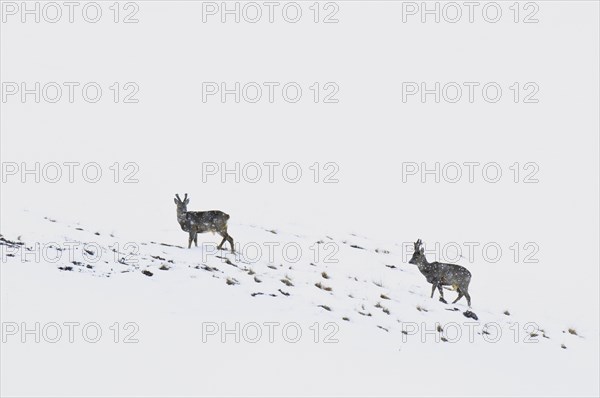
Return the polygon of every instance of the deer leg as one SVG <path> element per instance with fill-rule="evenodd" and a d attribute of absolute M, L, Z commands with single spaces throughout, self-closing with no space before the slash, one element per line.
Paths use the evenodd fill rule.
<path fill-rule="evenodd" d="M 443 303 L 447 304 L 447 302 L 444 298 L 443 293 L 443 289 L 441 284 L 438 284 L 437 286 L 440 296 L 440 297 L 439 301 Z"/>
<path fill-rule="evenodd" d="M 198 246 L 197 241 L 197 234 L 195 234 L 194 239 L 194 243 L 196 247 Z"/>
<path fill-rule="evenodd" d="M 464 293 L 465 298 L 466 297 L 468 304 L 469 307 L 471 307 L 471 299 L 469 294 L 466 290 Z"/>
<path fill-rule="evenodd" d="M 435 283 L 432 284 L 431 298 L 433 298 L 435 290 L 437 286 L 437 284 Z"/>
<path fill-rule="evenodd" d="M 458 293 L 458 297 L 451 303 L 454 304 L 457 302 L 464 296 L 462 292 L 459 287 L 459 289 L 457 289 Z"/>
<path fill-rule="evenodd" d="M 228 234 L 227 235 L 227 240 L 229 243 L 231 247 L 231 253 L 235 253 L 234 248 L 234 242 L 232 237 Z"/>
<path fill-rule="evenodd" d="M 188 249 L 191 248 L 191 244 L 194 239 L 194 238 L 196 235 L 196 233 L 192 231 L 189 232 Z"/>
<path fill-rule="evenodd" d="M 223 245 L 226 241 L 227 233 L 225 232 L 219 232 L 219 235 L 223 238 L 219 245 L 217 247 L 218 250 L 221 250 Z"/>

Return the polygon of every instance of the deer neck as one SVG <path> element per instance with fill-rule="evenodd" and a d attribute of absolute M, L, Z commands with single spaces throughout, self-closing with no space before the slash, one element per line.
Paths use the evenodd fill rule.
<path fill-rule="evenodd" d="M 423 257 L 423 260 L 418 263 L 417 262 L 418 269 L 419 269 L 421 273 L 425 274 L 429 272 L 430 270 L 430 263 L 425 259 L 427 258 Z"/>
<path fill-rule="evenodd" d="M 177 219 L 181 226 L 182 224 L 182 226 L 186 223 L 187 219 L 187 216 L 186 218 L 187 211 L 177 209 Z"/>

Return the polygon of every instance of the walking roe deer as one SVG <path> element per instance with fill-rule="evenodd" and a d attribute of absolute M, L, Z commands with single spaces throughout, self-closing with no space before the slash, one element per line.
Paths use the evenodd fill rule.
<path fill-rule="evenodd" d="M 437 287 L 440 295 L 440 301 L 447 304 L 443 296 L 443 286 L 452 286 L 458 293 L 458 297 L 453 302 L 453 304 L 460 300 L 463 296 L 466 297 L 469 307 L 471 307 L 471 299 L 468 292 L 468 288 L 471 278 L 471 273 L 465 268 L 459 265 L 435 262 L 429 264 L 425 257 L 421 239 L 414 243 L 414 253 L 409 263 L 417 265 L 420 271 L 426 278 L 427 282 L 432 283 L 431 299 Z"/>
<path fill-rule="evenodd" d="M 187 205 L 189 202 L 188 194 L 186 193 L 183 201 L 176 193 L 174 201 L 177 207 L 177 218 L 182 230 L 189 233 L 188 248 L 191 248 L 192 240 L 197 246 L 197 234 L 207 232 L 217 233 L 224 238 L 217 248 L 220 250 L 225 242 L 228 241 L 231 247 L 231 252 L 234 253 L 234 243 L 233 238 L 227 233 L 227 222 L 230 217 L 229 215 L 219 210 L 203 211 L 187 211 Z"/>

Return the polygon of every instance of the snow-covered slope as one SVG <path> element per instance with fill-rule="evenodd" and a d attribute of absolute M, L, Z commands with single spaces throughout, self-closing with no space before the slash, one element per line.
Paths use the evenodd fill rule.
<path fill-rule="evenodd" d="M 541 300 L 538 313 L 527 313 L 518 307 L 503 308 L 501 298 L 487 295 L 480 269 L 473 271 L 471 315 L 464 299 L 456 304 L 444 304 L 429 297 L 430 287 L 416 267 L 405 262 L 401 243 L 378 242 L 353 234 L 317 233 L 294 226 L 242 225 L 232 222 L 229 229 L 236 242 L 237 253 L 215 249 L 220 237 L 207 234 L 199 235 L 199 247 L 187 248 L 187 235 L 175 226 L 158 240 L 139 240 L 115 232 L 23 211 L 20 224 L 3 225 L 1 241 L 1 282 L 3 395 L 30 395 L 127 394 L 162 395 L 259 394 L 430 395 L 461 391 L 465 394 L 597 395 L 598 331 L 565 321 L 557 321 Z M 457 293 L 445 291 L 449 303 Z M 77 322 L 70 337 L 69 322 Z"/>

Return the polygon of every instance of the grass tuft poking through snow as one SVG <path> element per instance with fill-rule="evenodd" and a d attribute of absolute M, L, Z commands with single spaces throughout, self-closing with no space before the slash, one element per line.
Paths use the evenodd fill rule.
<path fill-rule="evenodd" d="M 330 292 L 333 290 L 331 287 L 328 287 L 324 285 L 320 282 L 316 283 L 315 282 L 315 286 L 320 289 L 323 290 Z"/>

